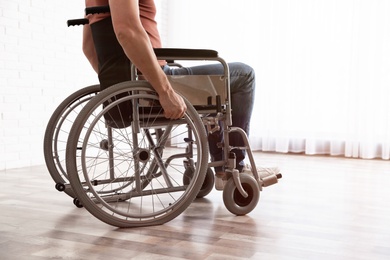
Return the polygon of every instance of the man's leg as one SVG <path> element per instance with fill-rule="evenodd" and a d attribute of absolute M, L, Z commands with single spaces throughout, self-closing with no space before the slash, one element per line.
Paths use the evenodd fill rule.
<path fill-rule="evenodd" d="M 239 127 L 243 129 L 248 136 L 250 131 L 250 122 L 254 103 L 255 91 L 255 72 L 251 67 L 242 63 L 234 63 L 230 65 L 230 78 L 231 82 L 230 86 L 231 96 L 232 120 L 232 126 Z M 244 166 L 245 150 L 232 149 L 236 156 L 236 168 L 241 172 Z M 229 142 L 231 146 L 241 147 L 246 145 L 245 144 L 240 134 L 236 133 L 232 133 L 228 136 L 230 137 Z"/>

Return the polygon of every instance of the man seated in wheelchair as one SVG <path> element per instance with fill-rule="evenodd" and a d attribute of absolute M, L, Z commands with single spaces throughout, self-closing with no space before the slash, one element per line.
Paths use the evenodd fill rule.
<path fill-rule="evenodd" d="M 173 89 L 166 75 L 222 75 L 225 68 L 220 64 L 212 64 L 189 67 L 173 68 L 167 65 L 165 61 L 157 61 L 153 48 L 162 48 L 160 37 L 155 19 L 156 11 L 154 0 L 141 0 L 137 1 L 121 0 L 86 0 L 86 7 L 110 5 L 110 12 L 88 15 L 89 25 L 84 25 L 83 38 L 83 51 L 87 58 L 98 75 L 102 90 L 117 83 L 131 80 L 131 63 L 133 63 L 155 90 L 159 96 L 159 100 L 166 118 L 173 119 L 181 118 L 186 110 L 186 106 L 182 98 Z M 248 135 L 255 94 L 255 73 L 251 67 L 242 63 L 229 63 L 232 118 L 232 126 L 242 128 Z M 217 144 L 222 142 L 222 132 L 218 132 L 208 135 L 211 159 L 215 161 L 222 160 L 223 151 Z M 251 168 L 245 165 L 245 151 L 240 149 L 234 149 L 236 160 L 236 168 L 241 172 L 251 172 Z M 234 147 L 240 147 L 244 146 L 242 138 L 236 132 L 230 135 L 230 145 Z M 261 168 L 257 169 L 260 176 L 275 175 L 279 174 L 279 168 Z M 217 182 L 225 177 L 224 169 L 216 166 L 216 189 L 222 189 Z"/>

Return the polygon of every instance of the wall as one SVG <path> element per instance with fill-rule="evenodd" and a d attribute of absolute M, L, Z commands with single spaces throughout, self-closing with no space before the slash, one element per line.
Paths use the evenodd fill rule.
<path fill-rule="evenodd" d="M 83 16 L 83 1 L 24 0 L 0 0 L 0 170 L 42 164 L 44 163 L 42 146 L 44 131 L 48 120 L 57 105 L 70 93 L 81 87 L 96 83 L 96 77 L 81 53 L 81 33 L 82 27 L 66 27 L 66 20 L 73 18 L 79 18 Z"/>

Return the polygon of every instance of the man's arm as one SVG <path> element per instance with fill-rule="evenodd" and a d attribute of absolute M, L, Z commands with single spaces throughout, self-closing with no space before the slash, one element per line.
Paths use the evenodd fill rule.
<path fill-rule="evenodd" d="M 168 118 L 172 118 L 173 119 L 182 117 L 186 110 L 186 106 L 182 98 L 174 91 L 161 67 L 157 60 L 148 36 L 142 25 L 139 12 L 138 1 L 134 0 L 109 0 L 110 7 L 114 30 L 118 40 L 127 56 L 142 73 L 159 95 L 160 102 L 164 110 L 164 115 Z"/>

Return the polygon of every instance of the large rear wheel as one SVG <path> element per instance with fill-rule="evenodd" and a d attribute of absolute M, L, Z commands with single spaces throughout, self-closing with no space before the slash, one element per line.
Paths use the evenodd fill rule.
<path fill-rule="evenodd" d="M 108 224 L 119 227 L 132 227 L 162 224 L 174 218 L 183 212 L 192 202 L 197 195 L 203 184 L 208 164 L 208 144 L 204 126 L 197 112 L 186 99 L 187 111 L 181 120 L 168 120 L 163 115 L 163 111 L 158 101 L 158 97 L 148 82 L 139 81 L 130 81 L 121 83 L 104 90 L 86 105 L 77 118 L 70 132 L 66 153 L 67 162 L 66 166 L 72 188 L 83 206 L 92 214 L 99 219 Z M 186 168 L 184 163 L 189 160 L 195 161 L 193 177 L 188 183 L 183 184 L 183 177 Z"/>

